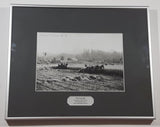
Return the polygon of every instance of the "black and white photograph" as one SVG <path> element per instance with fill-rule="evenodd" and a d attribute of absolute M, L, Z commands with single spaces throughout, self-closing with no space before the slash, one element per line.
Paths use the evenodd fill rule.
<path fill-rule="evenodd" d="M 11 5 L 11 10 L 10 29 L 8 65 L 8 76 L 6 110 L 6 120 L 46 120 L 65 120 L 78 121 L 92 119 L 101 121 L 113 119 L 133 120 L 137 119 L 139 121 L 153 120 L 155 117 L 154 108 L 152 74 L 152 58 L 150 44 L 150 32 L 148 16 L 148 7 L 114 6 L 72 6 L 66 5 L 62 6 L 42 5 Z"/>
<path fill-rule="evenodd" d="M 71 33 L 41 32 L 37 32 L 37 49 L 36 72 L 36 78 L 35 91 L 38 92 L 44 92 L 42 91 L 48 92 L 87 92 L 125 92 L 124 75 L 123 40 L 123 33 Z"/>

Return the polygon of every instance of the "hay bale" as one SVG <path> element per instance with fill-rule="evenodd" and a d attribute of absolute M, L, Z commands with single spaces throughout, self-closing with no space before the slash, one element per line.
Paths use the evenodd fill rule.
<path fill-rule="evenodd" d="M 90 75 L 89 78 L 93 80 L 97 79 L 96 78 L 96 76 Z"/>
<path fill-rule="evenodd" d="M 77 76 L 73 78 L 77 80 L 80 81 L 82 80 L 80 76 Z"/>

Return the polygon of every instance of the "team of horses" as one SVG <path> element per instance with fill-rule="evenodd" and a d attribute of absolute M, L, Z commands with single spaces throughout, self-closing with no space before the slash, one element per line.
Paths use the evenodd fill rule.
<path fill-rule="evenodd" d="M 59 65 L 58 63 L 57 69 L 67 69 L 68 63 L 60 63 Z"/>
<path fill-rule="evenodd" d="M 97 73 L 98 71 L 98 73 L 103 71 L 104 69 L 104 65 L 99 65 L 91 66 L 85 65 L 85 68 L 84 69 L 80 69 L 80 71 L 78 72 L 85 73 Z"/>

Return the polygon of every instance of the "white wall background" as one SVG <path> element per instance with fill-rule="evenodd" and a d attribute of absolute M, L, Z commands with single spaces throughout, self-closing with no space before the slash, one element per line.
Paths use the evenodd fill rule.
<path fill-rule="evenodd" d="M 124 6 L 128 5 L 133 6 L 150 6 L 150 15 L 151 35 L 152 56 L 153 70 L 153 77 L 155 102 L 156 114 L 156 120 L 153 121 L 150 126 L 160 126 L 160 52 L 159 50 L 160 46 L 159 42 L 160 32 L 160 0 L 10 0 L 0 0 L 0 127 L 5 126 L 9 126 L 7 122 L 6 122 L 4 118 L 5 110 L 6 95 L 7 75 L 7 68 L 8 58 L 7 60 L 8 52 L 9 32 L 9 6 L 11 3 L 28 4 L 42 4 L 63 5 L 101 5 L 105 6 L 112 5 L 120 5 Z M 126 127 L 135 126 L 147 126 L 145 125 L 139 125 L 139 122 L 127 122 L 127 124 L 126 125 L 125 122 L 118 122 L 122 125 L 118 125 L 117 126 L 117 121 L 115 124 L 113 120 L 112 127 L 117 127 L 124 126 L 124 123 L 125 125 Z M 53 125 L 50 121 L 51 125 L 47 125 L 47 123 L 43 123 L 45 127 L 48 126 L 59 126 L 57 125 Z M 112 126 L 111 125 L 104 125 L 93 125 L 96 126 Z M 92 125 L 78 125 L 81 126 L 94 126 Z M 21 122 L 21 124 L 27 126 L 25 123 Z M 60 125 L 63 126 L 72 126 L 70 125 Z M 32 123 L 29 127 L 34 125 Z M 138 125 L 133 125 L 133 123 L 137 124 Z M 13 125 L 12 123 L 11 126 Z"/>

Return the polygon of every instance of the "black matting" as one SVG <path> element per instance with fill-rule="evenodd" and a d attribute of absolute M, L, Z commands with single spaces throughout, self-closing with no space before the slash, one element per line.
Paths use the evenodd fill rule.
<path fill-rule="evenodd" d="M 12 15 L 12 28 L 11 41 L 12 47 L 11 52 L 10 75 L 8 110 L 8 117 L 40 117 L 85 116 L 111 116 L 134 117 L 152 117 L 153 115 L 150 71 L 148 35 L 147 12 L 147 8 L 80 8 L 58 7 L 35 7 L 13 6 Z M 37 32 L 61 32 L 84 33 L 123 33 L 124 64 L 125 80 L 125 92 L 55 92 L 35 92 L 35 82 L 36 60 L 36 46 Z M 70 106 L 66 103 L 69 96 L 83 96 L 92 96 L 95 102 L 93 106 L 86 107 L 75 106 L 77 107 Z"/>

